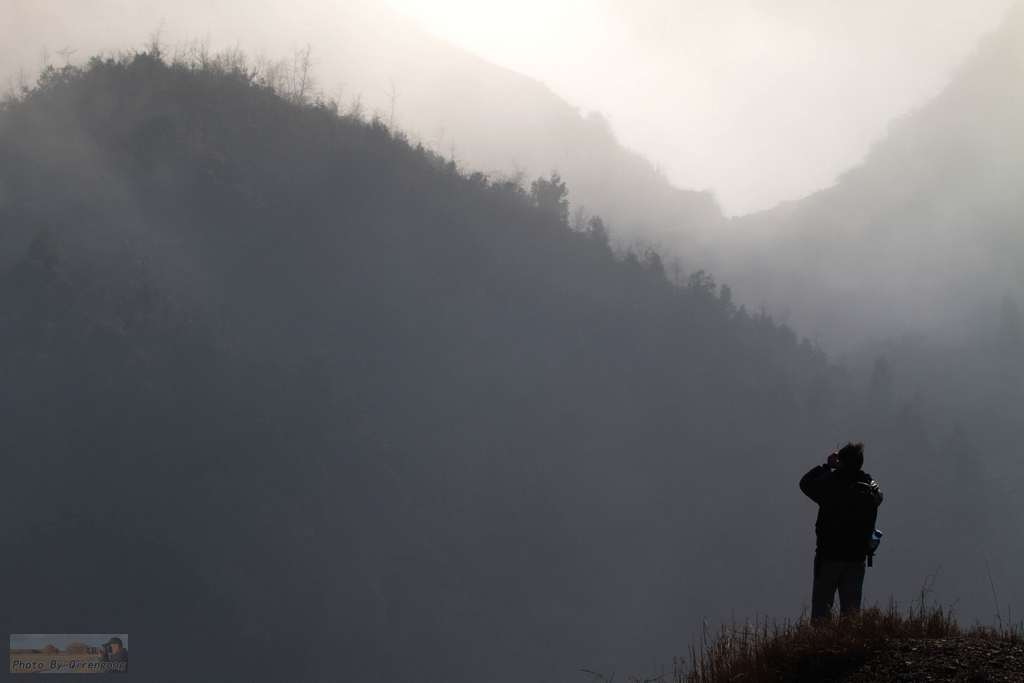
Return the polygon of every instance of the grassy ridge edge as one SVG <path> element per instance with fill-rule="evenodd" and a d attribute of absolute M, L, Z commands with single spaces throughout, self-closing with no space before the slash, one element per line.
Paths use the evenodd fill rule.
<path fill-rule="evenodd" d="M 957 638 L 1007 642 L 1018 645 L 1024 644 L 1024 623 L 990 627 L 977 623 L 965 628 L 957 624 L 954 611 L 938 605 L 911 607 L 907 614 L 892 600 L 886 608 L 874 606 L 856 613 L 813 624 L 803 616 L 795 622 L 768 619 L 736 625 L 724 625 L 718 633 L 710 632 L 705 624 L 700 644 L 690 647 L 689 659 L 677 660 L 672 676 L 673 683 L 765 683 L 819 681 L 860 663 L 881 646 L 894 642 Z M 646 679 L 641 683 L 664 683 L 667 674 L 654 679 Z"/>

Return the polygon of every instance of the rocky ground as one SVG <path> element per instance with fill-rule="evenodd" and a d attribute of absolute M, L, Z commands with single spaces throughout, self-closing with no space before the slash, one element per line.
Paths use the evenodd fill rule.
<path fill-rule="evenodd" d="M 957 637 L 945 639 L 893 642 L 878 649 L 861 664 L 829 679 L 828 683 L 1024 683 L 1024 645 L 974 638 Z"/>

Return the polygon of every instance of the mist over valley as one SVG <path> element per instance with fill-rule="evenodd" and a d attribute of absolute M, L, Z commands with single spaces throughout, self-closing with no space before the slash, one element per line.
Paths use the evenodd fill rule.
<path fill-rule="evenodd" d="M 886 492 L 878 523 L 886 537 L 865 584 L 866 602 L 911 604 L 926 584 L 966 622 L 1007 620 L 1021 604 L 1024 396 L 1024 8 L 1018 3 L 932 99 L 904 117 L 832 186 L 767 211 L 727 218 L 711 192 L 677 188 L 645 157 L 620 145 L 608 119 L 567 104 L 542 85 L 431 38 L 414 25 L 353 3 L 349 23 L 333 28 L 350 82 L 332 94 L 312 41 L 283 58 L 212 48 L 202 37 L 95 56 L 58 54 L 33 82 L 14 82 L 0 109 L 0 451 L 9 492 L 2 499 L 0 622 L 9 633 L 130 630 L 151 680 L 592 680 L 592 674 L 652 677 L 671 670 L 703 626 L 761 615 L 796 620 L 810 603 L 814 507 L 796 488 L 800 476 L 847 440 L 866 442 L 866 468 Z M 360 100 L 357 74 L 379 94 Z"/>

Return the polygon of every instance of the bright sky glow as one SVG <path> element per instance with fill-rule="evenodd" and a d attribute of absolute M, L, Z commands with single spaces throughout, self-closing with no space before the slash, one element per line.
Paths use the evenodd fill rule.
<path fill-rule="evenodd" d="M 884 136 L 888 123 L 937 94 L 983 34 L 996 28 L 1014 0 L 840 0 L 824 3 L 801 0 L 721 0 L 712 4 L 686 0 L 525 0 L 480 3 L 456 0 L 387 0 L 395 9 L 415 19 L 430 33 L 494 63 L 539 79 L 575 106 L 604 113 L 621 141 L 662 167 L 673 182 L 682 187 L 714 190 L 727 213 L 740 214 L 768 207 L 830 185 L 838 174 L 859 162 L 871 144 Z"/>

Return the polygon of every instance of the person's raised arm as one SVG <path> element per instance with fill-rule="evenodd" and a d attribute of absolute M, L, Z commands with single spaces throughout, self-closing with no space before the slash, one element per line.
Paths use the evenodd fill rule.
<path fill-rule="evenodd" d="M 813 468 L 802 477 L 799 484 L 801 491 L 815 502 L 820 502 L 820 496 L 826 484 L 826 477 L 838 463 L 837 453 L 832 453 L 828 458 L 826 463 Z"/>

